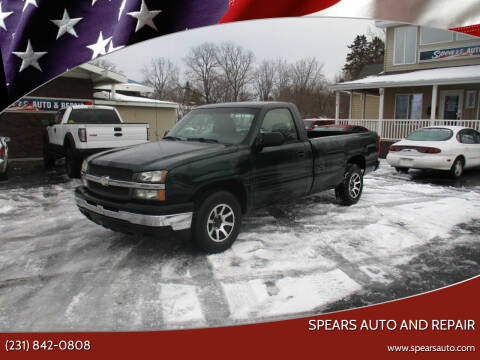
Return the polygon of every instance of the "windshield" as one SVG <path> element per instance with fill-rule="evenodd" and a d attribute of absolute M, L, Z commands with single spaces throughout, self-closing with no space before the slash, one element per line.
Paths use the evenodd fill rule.
<path fill-rule="evenodd" d="M 72 109 L 67 123 L 82 124 L 120 124 L 121 122 L 115 111 L 107 109 L 91 108 L 93 109 Z"/>
<path fill-rule="evenodd" d="M 444 141 L 450 139 L 454 133 L 450 129 L 440 128 L 423 128 L 418 130 L 417 130 L 407 136 L 406 140 L 419 141 Z"/>
<path fill-rule="evenodd" d="M 206 141 L 217 142 L 227 144 L 239 144 L 245 139 L 250 129 L 258 110 L 254 109 L 238 108 L 210 108 L 208 109 L 197 109 L 192 111 L 176 124 L 168 134 L 167 138 L 179 140 L 202 141 Z"/>

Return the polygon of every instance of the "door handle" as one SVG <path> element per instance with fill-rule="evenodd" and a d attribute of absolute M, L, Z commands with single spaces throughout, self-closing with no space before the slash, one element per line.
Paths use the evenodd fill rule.
<path fill-rule="evenodd" d="M 299 158 L 304 158 L 305 156 L 305 152 L 303 151 L 299 151 L 298 150 L 297 155 Z"/>
<path fill-rule="evenodd" d="M 54 132 L 56 133 L 56 128 L 54 128 Z"/>

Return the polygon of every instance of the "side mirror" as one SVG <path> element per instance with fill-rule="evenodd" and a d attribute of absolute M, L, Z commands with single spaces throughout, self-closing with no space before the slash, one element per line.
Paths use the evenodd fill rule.
<path fill-rule="evenodd" d="M 272 132 L 268 133 L 260 134 L 258 138 L 256 143 L 258 151 L 260 151 L 265 147 L 271 147 L 278 146 L 282 145 L 285 141 L 285 138 L 283 134 L 279 132 Z"/>
<path fill-rule="evenodd" d="M 165 130 L 164 137 L 168 135 L 169 131 L 168 129 L 166 132 Z"/>
<path fill-rule="evenodd" d="M 9 141 L 10 143 L 11 139 L 10 137 L 6 137 L 5 136 L 4 141 L 8 143 Z"/>

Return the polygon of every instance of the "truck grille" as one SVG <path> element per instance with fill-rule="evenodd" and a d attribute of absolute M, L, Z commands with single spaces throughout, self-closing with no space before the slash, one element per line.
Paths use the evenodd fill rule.
<path fill-rule="evenodd" d="M 109 167 L 90 164 L 89 166 L 88 173 L 97 176 L 107 176 L 113 179 L 127 181 L 132 181 L 133 172 L 131 170 L 119 168 Z"/>
<path fill-rule="evenodd" d="M 98 183 L 92 181 L 88 181 L 88 189 L 93 193 L 98 195 L 102 197 L 109 198 L 115 200 L 130 200 L 130 189 L 121 187 L 111 186 L 106 187 Z"/>
<path fill-rule="evenodd" d="M 117 200 L 126 201 L 130 199 L 130 190 L 129 188 L 114 186 L 104 186 L 96 182 L 92 181 L 88 181 L 88 189 L 93 193 L 104 198 L 108 198 L 113 200 Z M 88 172 L 89 174 L 100 177 L 107 176 L 111 179 L 126 181 L 131 181 L 133 176 L 133 171 L 126 169 L 100 166 L 91 164 L 89 167 Z"/>

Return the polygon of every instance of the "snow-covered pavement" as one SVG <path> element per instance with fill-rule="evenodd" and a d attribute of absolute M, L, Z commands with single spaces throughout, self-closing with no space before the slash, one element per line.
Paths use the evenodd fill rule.
<path fill-rule="evenodd" d="M 332 190 L 299 201 L 258 211 L 245 219 L 242 233 L 231 249 L 222 254 L 206 255 L 196 252 L 189 244 L 174 237 L 159 239 L 127 236 L 109 231 L 89 221 L 78 212 L 73 200 L 73 189 L 80 183 L 57 176 L 51 184 L 41 183 L 30 187 L 0 184 L 0 331 L 107 330 L 133 330 L 201 327 L 263 321 L 324 312 L 384 301 L 436 288 L 480 274 L 480 185 L 478 181 L 468 182 L 473 175 L 466 173 L 466 184 L 431 182 L 415 175 L 398 174 L 383 162 L 380 169 L 366 177 L 363 198 L 354 206 L 344 207 L 337 204 Z"/>

